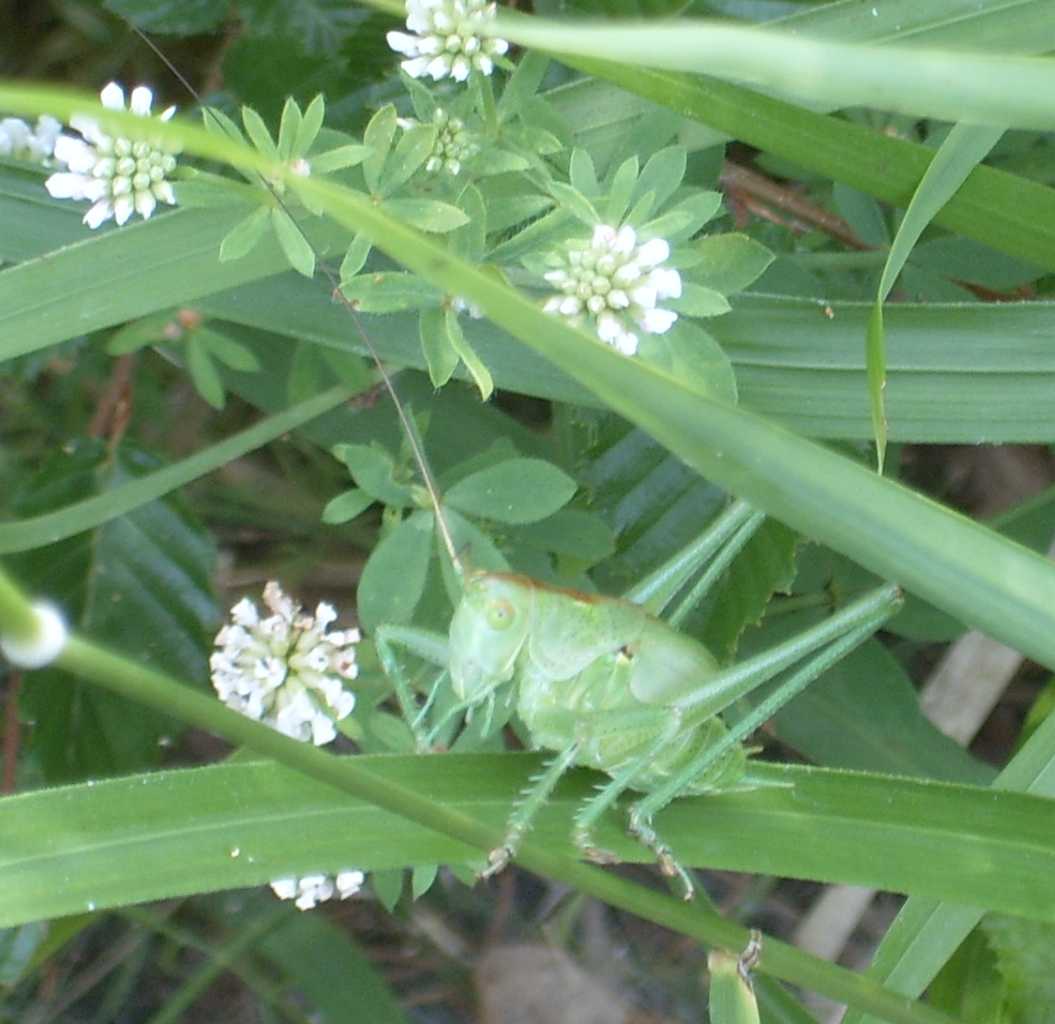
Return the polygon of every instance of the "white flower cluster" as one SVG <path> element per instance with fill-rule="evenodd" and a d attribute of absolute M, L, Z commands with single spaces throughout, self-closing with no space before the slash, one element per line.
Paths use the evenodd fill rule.
<path fill-rule="evenodd" d="M 628 224 L 618 228 L 606 225 L 597 225 L 591 240 L 567 243 L 562 251 L 553 255 L 550 262 L 559 268 L 545 274 L 546 280 L 561 292 L 545 302 L 545 311 L 562 315 L 574 321 L 592 317 L 601 340 L 628 356 L 637 353 L 638 337 L 627 325 L 631 322 L 647 333 L 661 334 L 669 330 L 677 318 L 677 313 L 658 307 L 658 301 L 681 296 L 681 278 L 676 270 L 661 266 L 670 256 L 670 246 L 665 240 L 657 238 L 638 245 L 635 231 Z"/>
<path fill-rule="evenodd" d="M 480 150 L 472 132 L 468 131 L 463 121 L 456 117 L 452 117 L 444 110 L 437 108 L 433 114 L 433 122 L 437 129 L 437 138 L 432 152 L 425 164 L 425 171 L 430 174 L 443 170 L 456 177 L 461 171 L 463 164 Z"/>
<path fill-rule="evenodd" d="M 28 123 L 18 118 L 5 118 L 0 121 L 0 157 L 8 157 L 33 163 L 48 163 L 53 152 L 56 140 L 61 132 L 61 123 L 53 117 L 44 114 L 37 121 L 35 128 L 31 128 Z"/>
<path fill-rule="evenodd" d="M 83 138 L 61 135 L 55 140 L 54 159 L 68 167 L 68 171 L 51 175 L 44 184 L 54 198 L 88 200 L 94 203 L 82 220 L 93 230 L 112 217 L 121 226 L 137 211 L 144 219 L 151 217 L 159 200 L 174 206 L 176 199 L 169 178 L 176 166 L 176 149 L 167 144 L 110 136 L 102 131 L 97 121 L 88 116 L 78 115 L 71 118 L 71 125 Z M 149 88 L 140 86 L 132 91 L 128 109 L 138 116 L 149 117 L 154 96 Z M 112 81 L 101 92 L 101 103 L 109 109 L 125 110 L 125 97 L 121 87 Z M 176 110 L 170 106 L 159 117 L 166 122 Z"/>
<path fill-rule="evenodd" d="M 489 76 L 493 70 L 493 58 L 505 54 L 508 48 L 507 40 L 480 35 L 480 30 L 496 17 L 496 4 L 487 0 L 407 0 L 406 25 L 411 34 L 397 31 L 388 31 L 387 40 L 391 48 L 409 58 L 401 63 L 403 70 L 416 79 L 428 73 L 434 81 L 450 76 L 458 82 L 467 80 L 474 70 Z"/>
<path fill-rule="evenodd" d="M 355 679 L 358 674 L 355 646 L 361 638 L 358 629 L 327 632 L 327 627 L 338 617 L 332 605 L 320 602 L 313 617 L 302 614 L 300 607 L 287 597 L 276 582 L 270 581 L 264 588 L 264 602 L 271 614 L 262 618 L 255 604 L 246 597 L 231 609 L 232 624 L 222 627 L 214 642 L 220 648 L 210 659 L 213 686 L 222 700 L 230 707 L 293 738 L 323 746 L 337 736 L 333 721 L 345 718 L 355 706 L 355 695 L 344 688 L 343 680 Z"/>
<path fill-rule="evenodd" d="M 332 898 L 336 894 L 341 901 L 357 894 L 361 889 L 365 879 L 364 872 L 357 870 L 345 870 L 334 876 L 319 874 L 297 877 L 285 877 L 272 881 L 270 885 L 276 896 L 281 899 L 295 899 L 295 905 L 302 911 L 312 909 L 318 904 Z"/>

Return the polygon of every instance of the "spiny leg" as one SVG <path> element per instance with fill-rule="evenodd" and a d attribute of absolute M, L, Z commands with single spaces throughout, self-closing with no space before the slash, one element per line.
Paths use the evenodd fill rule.
<path fill-rule="evenodd" d="M 659 835 L 652 825 L 653 817 L 683 791 L 703 776 L 738 744 L 825 671 L 874 633 L 879 624 L 892 614 L 892 607 L 882 606 L 876 615 L 829 644 L 811 657 L 750 713 L 730 728 L 720 741 L 706 748 L 683 769 L 633 806 L 629 814 L 630 831 L 655 853 L 661 864 L 670 864 L 680 877 L 686 877 L 684 870 L 674 858 L 671 848 Z M 691 898 L 691 889 L 683 893 L 686 899 Z"/>
<path fill-rule="evenodd" d="M 447 676 L 446 639 L 441 635 L 403 627 L 381 626 L 375 631 L 374 642 L 383 671 L 391 682 L 404 719 L 414 736 L 418 752 L 431 752 L 431 733 L 424 728 L 425 716 L 433 702 L 441 684 Z M 396 655 L 394 647 L 398 643 L 425 660 L 433 662 L 443 669 L 431 688 L 423 707 L 419 710 L 414 690 L 402 665 Z"/>
<path fill-rule="evenodd" d="M 613 863 L 618 859 L 612 854 L 596 846 L 592 837 L 592 830 L 602 815 L 615 804 L 624 791 L 630 788 L 650 769 L 655 760 L 681 731 L 683 727 L 681 712 L 676 709 L 644 708 L 619 712 L 599 713 L 590 717 L 590 730 L 593 738 L 599 739 L 632 729 L 648 728 L 656 733 L 651 743 L 612 775 L 609 781 L 599 789 L 598 793 L 581 806 L 573 819 L 573 840 L 580 851 L 590 859 L 598 863 Z"/>
<path fill-rule="evenodd" d="M 716 554 L 689 592 L 678 604 L 666 619 L 672 627 L 677 628 L 682 624 L 688 615 L 702 600 L 722 574 L 726 571 L 734 560 L 761 526 L 765 518 L 764 513 L 755 512 L 742 522 L 733 534 Z"/>
<path fill-rule="evenodd" d="M 505 834 L 501 845 L 489 853 L 489 866 L 481 873 L 480 878 L 491 877 L 503 869 L 515 855 L 521 840 L 541 808 L 549 798 L 560 779 L 575 762 L 580 745 L 576 742 L 571 744 L 544 766 L 542 772 L 532 778 L 528 787 L 523 791 L 507 821 Z"/>
<path fill-rule="evenodd" d="M 691 543 L 628 589 L 623 596 L 658 616 L 703 566 L 707 566 L 704 575 L 693 588 L 691 594 L 679 604 L 679 615 L 683 617 L 686 607 L 701 599 L 706 590 L 746 544 L 764 521 L 764 514 L 756 511 L 746 502 L 738 500 L 732 503 Z"/>

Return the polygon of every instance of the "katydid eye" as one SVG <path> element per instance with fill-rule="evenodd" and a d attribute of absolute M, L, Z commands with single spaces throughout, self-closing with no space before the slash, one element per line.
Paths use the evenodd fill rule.
<path fill-rule="evenodd" d="M 515 611 L 511 603 L 503 598 L 489 603 L 486 612 L 487 621 L 491 628 L 498 630 L 504 630 L 510 626 L 515 616 Z"/>

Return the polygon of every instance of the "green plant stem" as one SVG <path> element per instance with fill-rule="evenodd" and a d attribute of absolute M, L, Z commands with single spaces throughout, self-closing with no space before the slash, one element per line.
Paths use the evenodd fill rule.
<path fill-rule="evenodd" d="M 167 675 L 145 668 L 74 635 L 56 662 L 59 667 L 136 702 L 146 704 L 276 760 L 290 768 L 486 852 L 496 848 L 502 842 L 502 831 L 439 804 L 401 785 L 378 776 L 349 757 L 335 757 L 312 745 L 298 742 L 228 708 Z M 688 905 L 528 842 L 521 849 L 518 859 L 522 867 L 564 882 L 617 907 L 675 929 L 706 944 L 738 952 L 748 941 L 748 931 L 698 906 Z M 868 978 L 824 962 L 776 940 L 767 940 L 762 971 L 804 986 L 898 1024 L 950 1024 L 949 1018 L 904 996 L 885 991 Z M 0 570 L 0 609 L 6 621 L 29 609 L 28 602 Z"/>
<path fill-rule="evenodd" d="M 0 572 L 0 636 L 10 638 L 20 642 L 31 640 L 36 635 L 38 628 L 37 616 L 31 606 L 14 583 L 4 572 Z"/>
<path fill-rule="evenodd" d="M 14 522 L 0 523 L 0 553 L 22 551 L 52 543 L 98 526 L 184 485 L 269 442 L 335 408 L 356 393 L 357 388 L 338 385 L 271 416 L 194 455 L 102 494 L 76 502 L 63 508 Z"/>

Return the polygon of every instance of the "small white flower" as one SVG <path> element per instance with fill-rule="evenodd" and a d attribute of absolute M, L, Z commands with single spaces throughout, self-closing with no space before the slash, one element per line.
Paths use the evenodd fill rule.
<path fill-rule="evenodd" d="M 176 166 L 177 147 L 157 141 L 139 141 L 105 134 L 96 119 L 76 114 L 70 124 L 82 137 L 59 135 L 54 141 L 54 158 L 69 169 L 49 176 L 44 185 L 53 197 L 90 201 L 94 203 L 82 220 L 93 230 L 112 217 L 121 226 L 136 212 L 145 219 L 150 217 L 159 201 L 172 205 L 177 202 L 169 179 Z M 141 117 L 150 117 L 153 95 L 150 89 L 140 86 L 132 91 L 127 109 Z M 125 110 L 125 98 L 122 88 L 112 81 L 101 92 L 101 103 L 109 109 Z M 158 117 L 166 122 L 175 113 L 175 107 L 169 107 Z"/>
<path fill-rule="evenodd" d="M 400 64 L 407 74 L 416 79 L 428 73 L 435 81 L 450 76 L 457 81 L 465 81 L 474 70 L 489 76 L 493 69 L 493 58 L 503 55 L 509 49 L 506 40 L 480 35 L 480 30 L 496 17 L 496 4 L 487 0 L 407 0 L 406 26 L 410 32 L 390 31 L 386 39 L 392 49 L 408 58 Z"/>
<path fill-rule="evenodd" d="M 298 878 L 293 876 L 276 879 L 269 884 L 279 899 L 295 899 L 295 905 L 302 911 L 312 909 L 319 903 L 327 901 L 335 895 L 342 900 L 347 899 L 357 894 L 361 889 L 365 879 L 365 874 L 361 870 L 347 869 L 334 876 L 319 874 L 308 875 Z"/>
<path fill-rule="evenodd" d="M 0 156 L 37 163 L 50 164 L 56 140 L 61 130 L 61 123 L 54 118 L 47 115 L 42 115 L 33 129 L 24 121 L 18 118 L 5 118 L 0 121 Z"/>
<path fill-rule="evenodd" d="M 550 258 L 556 269 L 546 272 L 544 278 L 559 291 L 545 301 L 543 309 L 575 321 L 585 318 L 593 321 L 598 337 L 624 355 L 634 355 L 638 347 L 638 335 L 632 330 L 635 326 L 646 333 L 659 334 L 667 332 L 677 319 L 677 313 L 657 306 L 661 300 L 680 297 L 682 287 L 679 272 L 662 264 L 670 257 L 670 245 L 659 237 L 638 245 L 635 231 L 629 226 L 596 225 L 591 239 L 571 242 Z"/>
<path fill-rule="evenodd" d="M 212 681 L 217 694 L 228 706 L 295 739 L 322 745 L 337 737 L 333 722 L 349 715 L 355 706 L 355 695 L 344 687 L 343 681 L 358 677 L 355 648 L 361 637 L 357 629 L 327 632 L 337 615 L 331 604 L 319 603 L 314 616 L 306 616 L 273 580 L 265 585 L 264 602 L 271 614 L 263 618 L 254 603 L 245 597 L 231 609 L 232 624 L 223 626 L 214 642 L 219 649 L 210 658 Z"/>

